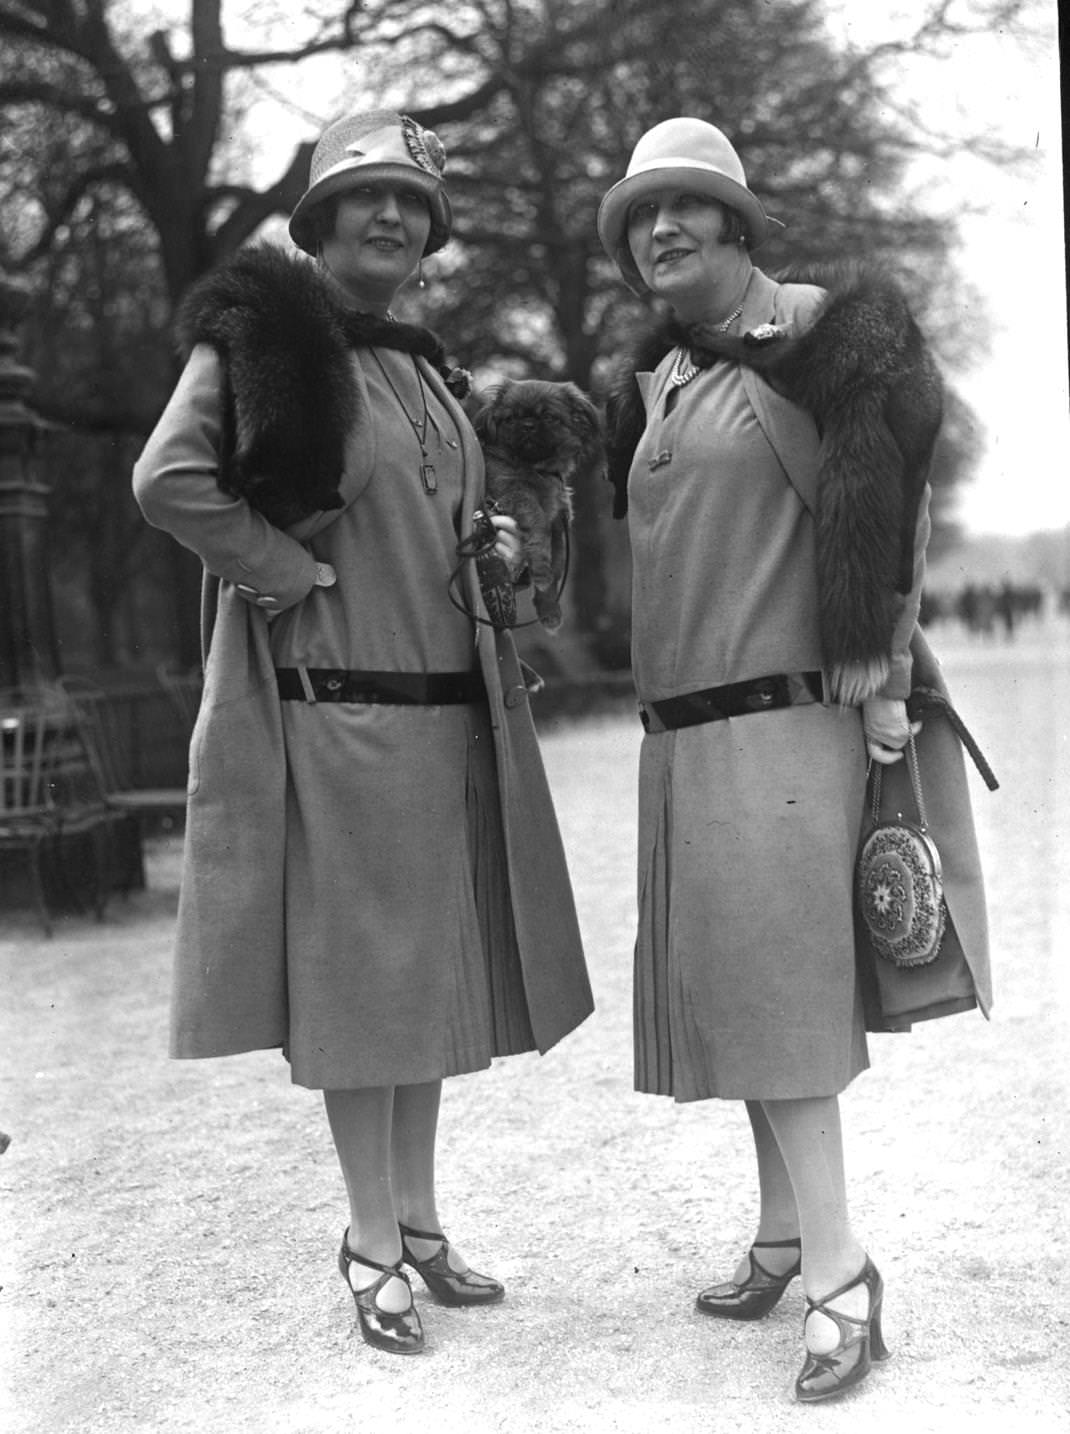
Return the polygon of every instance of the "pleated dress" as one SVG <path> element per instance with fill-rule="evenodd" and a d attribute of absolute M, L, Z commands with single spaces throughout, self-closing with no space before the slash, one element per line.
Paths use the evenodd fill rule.
<path fill-rule="evenodd" d="M 709 1098 L 777 1099 L 837 1094 L 869 1063 L 854 962 L 851 876 L 864 803 L 865 752 L 859 711 L 814 703 L 644 736 L 639 760 L 639 918 L 634 960 L 635 1088 L 685 1101 Z M 641 702 L 773 674 L 821 669 L 813 522 L 756 419 L 737 365 L 720 361 L 666 399 L 674 354 L 652 375 L 640 375 L 648 421 L 629 475 L 628 516 L 633 564 L 633 672 Z"/>
<path fill-rule="evenodd" d="M 287 767 L 285 894 L 289 1037 L 285 1048 L 295 1082 L 333 1088 L 420 1082 L 484 1068 L 493 1058 L 534 1048 L 511 910 L 494 749 L 486 704 L 404 706 L 288 701 L 281 703 Z M 340 578 L 334 587 L 320 588 L 271 623 L 271 647 L 275 666 L 412 672 L 476 670 L 473 620 L 448 599 L 448 578 L 456 565 L 464 499 L 463 446 L 454 418 L 407 354 L 389 350 L 359 350 L 376 445 L 372 476 L 355 503 L 308 543 L 317 560 L 332 564 Z M 418 423 L 435 472 L 432 492 L 420 477 L 424 460 L 412 423 Z"/>

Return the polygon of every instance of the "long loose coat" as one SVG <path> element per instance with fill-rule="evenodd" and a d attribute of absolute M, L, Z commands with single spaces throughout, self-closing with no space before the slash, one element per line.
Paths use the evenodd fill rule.
<path fill-rule="evenodd" d="M 189 801 L 172 1004 L 172 1054 L 182 1057 L 218 1056 L 258 1048 L 286 1047 L 289 1036 L 284 892 L 287 843 L 287 756 L 267 613 L 236 594 L 238 582 L 275 597 L 284 620 L 314 599 L 316 541 L 362 494 L 376 470 L 377 446 L 391 440 L 390 417 L 373 411 L 360 362 L 351 361 L 361 417 L 348 437 L 341 493 L 345 508 L 315 515 L 284 533 L 244 503 L 220 493 L 212 467 L 220 431 L 220 369 L 213 349 L 196 348 L 166 412 L 134 471 L 135 492 L 147 518 L 199 554 L 204 564 L 205 691 L 191 745 Z M 544 1052 L 585 1018 L 593 1007 L 561 842 L 536 741 L 523 676 L 511 637 L 477 625 L 475 652 L 485 680 L 494 743 L 512 913 L 534 1043 Z M 391 708 L 368 710 L 369 741 L 352 749 L 340 778 L 354 794 L 355 817 L 387 846 L 409 838 L 412 803 L 361 805 L 361 764 L 376 762 L 375 725 L 390 720 Z M 481 500 L 483 459 L 469 425 L 434 369 L 418 358 L 423 381 L 453 417 L 463 464 L 463 510 L 469 517 Z M 378 1030 L 358 1029 L 369 1069 L 389 1069 L 397 1042 L 389 1025 Z M 401 524 L 391 558 L 399 574 L 427 558 Z M 468 607 L 486 617 L 470 563 L 459 578 Z M 435 803 L 434 773 L 422 772 L 429 789 L 420 793 L 417 807 Z M 443 994 L 431 978 L 423 998 L 429 1011 Z M 310 838 L 314 844 L 333 840 L 327 826 Z M 343 944 L 351 934 L 340 929 L 327 935 Z"/>

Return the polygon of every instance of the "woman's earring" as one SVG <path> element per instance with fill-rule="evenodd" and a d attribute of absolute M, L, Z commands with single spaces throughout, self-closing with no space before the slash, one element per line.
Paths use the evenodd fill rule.
<path fill-rule="evenodd" d="M 421 290 L 425 288 L 425 283 L 423 275 L 422 262 L 422 255 L 418 262 L 417 274 L 418 282 L 418 286 Z"/>

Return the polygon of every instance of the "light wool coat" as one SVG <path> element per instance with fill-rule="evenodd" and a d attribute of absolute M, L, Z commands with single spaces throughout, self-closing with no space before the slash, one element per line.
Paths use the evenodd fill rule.
<path fill-rule="evenodd" d="M 288 1037 L 286 920 L 283 900 L 287 837 L 287 761 L 267 613 L 238 596 L 237 583 L 274 595 L 283 614 L 309 601 L 315 585 L 314 541 L 338 519 L 338 510 L 316 515 L 284 533 L 241 500 L 225 496 L 215 482 L 211 456 L 219 442 L 220 375 L 217 355 L 203 345 L 195 350 L 164 416 L 135 469 L 133 488 L 147 518 L 197 553 L 204 563 L 205 691 L 191 746 L 189 805 L 174 980 L 172 1054 L 183 1057 L 213 1056 L 286 1045 Z M 475 646 L 488 693 L 513 915 L 531 1029 L 539 1050 L 546 1050 L 587 1017 L 592 1003 L 564 854 L 529 710 L 528 695 L 512 638 L 480 625 Z M 361 365 L 353 360 L 354 380 L 362 389 L 361 419 L 348 437 L 341 494 L 346 506 L 356 503 L 375 471 L 377 445 L 390 438 L 390 417 L 369 412 Z M 437 373 L 420 359 L 421 373 L 438 402 L 453 414 L 464 466 L 464 512 L 470 517 L 482 496 L 482 457 L 470 427 Z M 381 839 L 383 849 L 408 838 L 397 810 L 360 806 L 361 762 L 376 760 L 374 741 L 354 750 L 344 777 L 354 793 L 354 817 Z M 388 1066 L 395 1035 L 387 1028 L 362 1034 L 369 1068 L 376 1065 L 376 1040 Z M 397 534 L 397 572 L 427 560 L 403 528 Z M 471 563 L 459 577 L 467 604 L 486 617 Z M 437 798 L 433 786 L 420 796 L 430 809 Z M 352 939 L 351 931 L 332 933 L 339 944 Z M 429 1004 L 439 996 L 432 981 L 425 996 Z M 311 839 L 330 842 L 329 829 Z"/>

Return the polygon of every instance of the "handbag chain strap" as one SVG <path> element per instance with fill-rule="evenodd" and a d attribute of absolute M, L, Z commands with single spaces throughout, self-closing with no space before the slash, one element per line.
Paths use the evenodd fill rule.
<path fill-rule="evenodd" d="M 914 735 L 910 734 L 906 749 L 906 754 L 921 830 L 926 831 L 928 827 L 927 816 L 924 804 Z M 878 823 L 880 819 L 879 811 L 881 799 L 882 779 L 882 764 L 876 762 L 871 759 L 873 801 L 872 810 L 874 823 Z"/>

